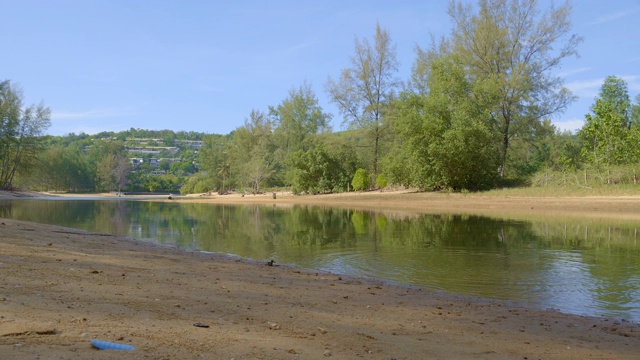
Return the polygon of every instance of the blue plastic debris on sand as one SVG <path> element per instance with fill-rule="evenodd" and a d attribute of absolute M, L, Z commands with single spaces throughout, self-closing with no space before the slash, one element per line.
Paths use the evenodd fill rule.
<path fill-rule="evenodd" d="M 91 345 L 101 350 L 135 350 L 135 347 L 126 344 L 122 344 L 106 341 L 95 339 L 91 341 Z"/>

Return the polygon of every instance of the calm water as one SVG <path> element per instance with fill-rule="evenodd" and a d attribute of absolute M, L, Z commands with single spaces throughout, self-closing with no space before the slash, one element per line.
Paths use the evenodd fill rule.
<path fill-rule="evenodd" d="M 279 263 L 357 276 L 371 277 L 424 288 L 439 289 L 461 294 L 519 301 L 542 308 L 554 308 L 569 313 L 612 316 L 640 322 L 640 224 L 633 222 L 608 222 L 597 220 L 555 219 L 544 221 L 511 221 L 477 216 L 423 215 L 407 218 L 397 218 L 361 211 L 300 206 L 285 209 L 266 206 L 233 206 L 125 201 L 14 200 L 0 202 L 0 216 L 127 236 L 188 249 L 230 254 L 261 260 L 273 259 Z"/>

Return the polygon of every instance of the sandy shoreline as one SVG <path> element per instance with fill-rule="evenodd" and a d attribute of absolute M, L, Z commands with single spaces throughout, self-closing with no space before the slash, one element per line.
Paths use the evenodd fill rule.
<path fill-rule="evenodd" d="M 471 193 L 467 194 L 451 193 L 416 192 L 412 190 L 357 192 L 317 195 L 294 195 L 288 191 L 277 191 L 275 200 L 271 192 L 262 194 L 241 196 L 238 192 L 220 196 L 216 193 L 190 195 L 186 196 L 174 195 L 169 200 L 167 195 L 156 195 L 152 196 L 138 195 L 118 197 L 112 194 L 25 193 L 0 191 L 0 199 L 35 197 L 94 198 L 110 198 L 180 202 L 239 205 L 248 204 L 254 205 L 287 206 L 298 205 L 328 207 L 338 207 L 378 212 L 408 215 L 423 213 L 446 213 L 469 214 L 522 219 L 544 216 L 552 217 L 557 216 L 640 220 L 640 195 L 568 196 L 532 196 L 488 195 L 481 193 Z"/>
<path fill-rule="evenodd" d="M 388 213 L 410 214 L 421 213 L 450 213 L 469 214 L 526 219 L 532 216 L 565 216 L 607 218 L 640 220 L 640 196 L 623 196 L 541 197 L 509 196 L 495 196 L 478 194 L 440 193 L 425 193 L 409 191 L 396 191 L 382 192 L 374 192 L 295 196 L 288 192 L 278 192 L 275 199 L 269 194 L 239 196 L 238 194 L 222 195 L 207 195 L 180 197 L 165 201 L 177 201 L 200 202 L 219 204 L 257 204 L 282 206 L 299 205 L 339 207 Z"/>
<path fill-rule="evenodd" d="M 89 343 L 94 338 L 133 345 L 138 349 L 126 354 L 127 358 L 172 359 L 182 358 L 247 359 L 636 359 L 640 350 L 640 325 L 612 319 L 584 317 L 522 307 L 512 304 L 389 285 L 378 282 L 257 263 L 211 254 L 186 252 L 118 237 L 53 226 L 4 219 L 0 220 L 0 358 L 110 359 L 123 357 L 123 353 L 94 350 Z M 282 206 L 301 204 L 357 208 L 406 213 L 442 211 L 523 217 L 572 213 L 576 216 L 610 217 L 635 220 L 640 218 L 640 197 L 538 198 L 488 198 L 473 195 L 445 194 L 367 193 L 338 196 L 295 197 L 287 194 L 265 195 L 195 197 L 178 201 L 260 204 Z"/>

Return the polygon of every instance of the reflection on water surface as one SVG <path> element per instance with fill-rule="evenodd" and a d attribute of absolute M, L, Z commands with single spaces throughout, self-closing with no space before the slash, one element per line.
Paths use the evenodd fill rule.
<path fill-rule="evenodd" d="M 419 215 L 414 217 L 396 218 L 374 213 L 334 208 L 247 206 L 126 201 L 120 200 L 82 201 L 8 200 L 0 202 L 0 216 L 59 225 L 153 241 L 186 249 L 232 254 L 259 260 L 273 259 L 277 262 L 356 276 L 372 277 L 400 283 L 476 296 L 522 301 L 535 306 L 586 315 L 605 315 L 640 321 L 640 249 L 637 223 L 606 222 L 594 220 L 558 219 L 531 222 L 503 220 L 479 216 L 455 215 Z"/>

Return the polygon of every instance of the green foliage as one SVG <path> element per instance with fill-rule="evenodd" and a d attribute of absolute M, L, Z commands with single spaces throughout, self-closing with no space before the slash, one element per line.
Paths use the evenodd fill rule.
<path fill-rule="evenodd" d="M 640 128 L 640 94 L 638 94 L 635 99 L 635 103 L 631 107 L 631 120 L 632 126 L 637 127 L 635 128 Z"/>
<path fill-rule="evenodd" d="M 399 64 L 397 63 L 395 45 L 392 44 L 388 30 L 382 29 L 377 23 L 373 46 L 365 39 L 355 39 L 355 55 L 351 57 L 351 67 L 343 70 L 339 81 L 335 82 L 330 78 L 326 85 L 326 89 L 332 102 L 336 104 L 344 119 L 343 124 L 347 124 L 353 129 L 363 129 L 367 135 L 368 144 L 373 151 L 372 158 L 372 170 L 374 175 L 378 174 L 378 161 L 381 157 L 381 143 L 385 141 L 390 132 L 390 119 L 388 119 L 389 108 L 400 85 L 400 81 L 396 77 Z"/>
<path fill-rule="evenodd" d="M 94 142 L 89 151 L 88 157 L 89 163 L 95 176 L 96 190 L 101 190 L 112 191 L 116 190 L 120 191 L 127 183 L 127 177 L 130 171 L 130 163 L 122 142 L 115 140 L 98 140 Z"/>
<path fill-rule="evenodd" d="M 348 188 L 349 175 L 352 171 L 348 166 L 345 168 L 344 163 L 339 155 L 332 155 L 325 150 L 324 146 L 321 145 L 307 151 L 300 150 L 292 154 L 290 159 L 291 167 L 290 177 L 291 189 L 294 194 L 299 194 L 304 192 L 312 194 L 344 191 Z"/>
<path fill-rule="evenodd" d="M 167 192 L 169 193 L 178 191 L 182 185 L 183 179 L 172 174 L 158 175 L 140 171 L 137 171 L 128 177 L 129 183 L 127 187 L 127 191 L 138 192 Z"/>
<path fill-rule="evenodd" d="M 19 88 L 13 86 L 8 80 L 0 82 L 0 189 L 12 189 L 15 176 L 19 173 L 25 175 L 32 171 L 37 164 L 37 158 L 42 150 L 42 136 L 44 132 L 50 125 L 50 117 L 51 111 L 42 104 L 25 107 L 23 103 L 23 95 Z"/>
<path fill-rule="evenodd" d="M 592 108 L 593 114 L 587 114 L 585 124 L 578 134 L 584 141 L 582 154 L 589 163 L 597 167 L 607 167 L 615 165 L 634 163 L 640 160 L 640 151 L 638 145 L 640 138 L 640 128 L 630 125 L 630 107 L 626 84 L 623 80 L 610 76 L 605 81 L 601 89 L 600 94 Z"/>
<path fill-rule="evenodd" d="M 215 190 L 215 184 L 213 180 L 206 174 L 202 173 L 198 173 L 188 178 L 185 184 L 180 188 L 180 193 L 184 195 L 189 194 L 202 193 L 206 193 Z"/>
<path fill-rule="evenodd" d="M 490 112 L 496 101 L 497 88 L 491 86 L 492 82 L 482 82 L 470 83 L 467 78 L 464 69 L 455 56 L 432 56 L 427 65 L 429 73 L 428 85 L 430 92 L 426 95 L 404 92 L 396 104 L 397 116 L 394 126 L 402 145 L 385 163 L 392 180 L 396 183 L 427 189 L 442 189 L 446 188 L 479 190 L 494 186 L 498 175 L 499 157 L 497 134 L 491 126 Z"/>
<path fill-rule="evenodd" d="M 289 96 L 276 107 L 270 107 L 269 112 L 275 123 L 275 137 L 279 147 L 284 154 L 290 154 L 296 151 L 301 150 L 305 151 L 309 149 L 313 146 L 313 135 L 327 131 L 330 128 L 328 122 L 332 116 L 323 112 L 322 108 L 319 106 L 317 98 L 311 87 L 311 83 L 305 82 L 297 89 L 293 89 L 289 91 Z"/>
<path fill-rule="evenodd" d="M 499 91 L 498 104 L 492 108 L 490 113 L 494 130 L 500 133 L 499 143 L 501 152 L 500 175 L 504 177 L 510 141 L 517 137 L 526 136 L 541 120 L 564 110 L 574 98 L 568 90 L 564 88 L 562 80 L 554 70 L 560 66 L 562 60 L 577 53 L 576 48 L 582 39 L 576 35 L 571 35 L 570 6 L 568 2 L 556 7 L 552 5 L 546 10 L 541 11 L 536 0 L 487 0 L 479 1 L 477 9 L 472 4 L 455 1 L 450 2 L 449 13 L 454 24 L 452 36 L 436 51 L 456 54 L 466 71 L 467 78 L 475 81 L 490 81 Z M 413 78 L 421 80 L 429 79 L 428 72 Z"/>
<path fill-rule="evenodd" d="M 355 191 L 360 191 L 369 189 L 370 185 L 370 180 L 366 170 L 365 170 L 361 168 L 356 171 L 352 181 L 351 183 L 352 187 Z"/>
<path fill-rule="evenodd" d="M 214 184 L 215 188 L 225 191 L 229 185 L 229 180 L 231 176 L 231 145 L 228 137 L 213 134 L 208 136 L 204 139 L 204 146 L 200 149 L 199 158 L 202 169 L 207 172 Z"/>
<path fill-rule="evenodd" d="M 89 191 L 122 190 L 141 192 L 150 191 L 175 192 L 181 185 L 182 177 L 197 172 L 195 164 L 196 153 L 190 144 L 184 144 L 183 140 L 197 140 L 203 138 L 201 133 L 165 130 L 157 131 L 153 130 L 132 129 L 118 133 L 104 132 L 95 135 L 79 134 L 71 134 L 63 136 L 50 136 L 43 138 L 47 148 L 42 154 L 41 163 L 27 181 L 30 187 L 39 188 L 76 191 Z M 165 150 L 158 154 L 139 154 L 127 152 L 129 148 L 155 145 L 164 146 L 171 145 L 170 140 L 178 149 L 178 153 L 170 153 Z M 160 160 L 159 167 L 150 166 L 150 158 L 179 158 L 181 161 Z M 78 181 L 72 181 L 73 185 L 60 185 L 66 174 L 72 174 Z M 143 164 L 132 169 L 130 157 L 143 158 Z M 74 162 L 81 164 L 85 167 L 80 173 L 72 172 Z M 156 175 L 151 173 L 157 170 L 165 170 L 167 175 Z M 68 180 L 62 184 L 69 184 Z"/>
<path fill-rule="evenodd" d="M 230 151 L 233 160 L 230 165 L 230 171 L 236 179 L 236 185 L 239 187 L 248 187 L 252 189 L 252 193 L 256 194 L 260 192 L 260 188 L 264 185 L 271 179 L 275 172 L 276 164 L 274 156 L 276 145 L 273 140 L 273 122 L 261 111 L 253 110 L 248 119 L 245 120 L 245 125 L 235 130 L 233 134 Z"/>
<path fill-rule="evenodd" d="M 388 177 L 388 179 L 391 184 L 400 185 L 407 187 L 411 187 L 413 183 L 413 177 L 412 172 L 418 170 L 411 168 L 409 160 L 410 156 L 408 149 L 404 144 L 396 145 L 385 158 L 382 159 L 382 164 Z"/>
<path fill-rule="evenodd" d="M 478 121 L 470 121 L 466 122 L 455 122 L 443 135 L 441 139 L 441 146 L 432 146 L 436 167 L 442 178 L 442 185 L 457 190 L 463 189 L 476 190 L 488 189 L 495 186 L 498 166 L 498 158 L 494 143 L 495 136 L 486 125 Z"/>
<path fill-rule="evenodd" d="M 631 102 L 628 92 L 628 85 L 624 80 L 615 76 L 607 76 L 604 81 L 599 94 L 599 99 L 608 104 L 611 108 L 610 110 L 621 116 L 625 122 L 624 126 L 629 127 L 632 109 Z M 595 110 L 595 104 L 592 110 Z"/>
<path fill-rule="evenodd" d="M 583 156 L 591 163 L 597 166 L 604 165 L 614 165 L 623 163 L 627 154 L 626 150 L 628 130 L 625 126 L 625 120 L 621 115 L 614 111 L 610 103 L 598 99 L 593 109 L 595 115 L 587 114 L 585 124 L 579 133 L 584 142 L 584 146 L 582 150 Z"/>
<path fill-rule="evenodd" d="M 615 186 L 622 186 L 627 185 L 634 186 L 640 183 L 640 164 L 635 164 L 611 166 L 606 168 L 591 166 L 586 166 L 582 169 L 576 170 L 556 171 L 549 169 L 543 170 L 535 174 L 531 181 L 532 187 L 555 188 L 597 189 Z"/>
<path fill-rule="evenodd" d="M 174 175 L 179 177 L 184 176 L 195 173 L 197 170 L 194 165 L 192 161 L 184 160 L 183 161 L 170 163 L 169 172 Z"/>
<path fill-rule="evenodd" d="M 4 81 L 0 86 L 0 186 L 11 187 L 15 173 L 23 183 L 42 188 L 110 190 L 119 188 L 173 191 L 190 175 L 180 192 L 197 193 L 234 188 L 251 188 L 257 194 L 266 186 L 291 187 L 294 193 L 322 193 L 348 190 L 350 182 L 356 190 L 369 189 L 372 178 L 377 188 L 387 187 L 387 182 L 427 190 L 468 191 L 528 182 L 542 172 L 573 173 L 585 169 L 583 160 L 603 171 L 615 166 L 637 163 L 640 157 L 640 95 L 632 106 L 625 81 L 608 76 L 579 136 L 556 131 L 548 117 L 564 109 L 574 99 L 554 72 L 564 59 L 575 54 L 581 37 L 570 34 L 570 4 L 540 10 L 536 0 L 481 0 L 476 6 L 452 0 L 448 12 L 455 26 L 450 37 L 426 50 L 419 48 L 409 84 L 401 94 L 395 47 L 387 31 L 377 23 L 373 39 L 355 39 L 354 56 L 335 81 L 330 78 L 325 87 L 331 101 L 336 104 L 349 131 L 330 133 L 330 114 L 324 113 L 309 82 L 291 90 L 280 104 L 268 107 L 268 112 L 253 110 L 242 126 L 225 136 L 182 131 L 131 129 L 117 133 L 106 131 L 95 135 L 39 136 L 48 124 L 48 109 L 41 106 L 22 109 L 22 94 Z M 129 148 L 147 145 L 179 147 L 178 154 L 164 150 L 158 155 L 128 153 Z M 160 168 L 169 174 L 153 176 L 149 158 L 182 158 L 180 162 L 161 161 Z M 130 170 L 128 157 L 144 157 L 143 165 Z M 204 140 L 199 150 L 183 144 L 188 140 Z M 21 128 L 36 129 L 32 134 L 20 133 Z M 47 144 L 46 152 L 38 144 Z"/>
<path fill-rule="evenodd" d="M 290 185 L 292 165 L 289 160 L 292 154 L 299 150 L 306 151 L 314 147 L 318 139 L 317 135 L 329 131 L 328 121 L 332 118 L 329 114 L 324 113 L 312 88 L 310 83 L 305 82 L 297 89 L 289 90 L 289 96 L 276 107 L 269 107 L 269 114 L 274 124 L 273 141 L 276 145 L 273 155 L 275 172 L 272 178 L 272 185 Z"/>
<path fill-rule="evenodd" d="M 196 161 L 197 151 L 182 141 L 203 139 L 201 133 L 165 130 L 132 129 L 120 132 L 103 132 L 93 135 L 82 134 L 77 135 L 72 133 L 64 136 L 38 136 L 30 145 L 25 154 L 37 151 L 28 161 L 34 165 L 17 173 L 15 184 L 22 188 L 75 191 L 90 191 L 121 190 L 125 188 L 129 191 L 149 191 L 150 187 L 158 191 L 175 192 L 181 185 L 182 177 L 197 172 Z M 129 153 L 127 148 L 148 146 L 154 143 L 160 146 L 175 145 L 178 149 L 178 153 L 170 153 L 164 149 L 160 154 L 143 154 Z M 162 160 L 157 168 L 150 165 L 148 161 L 152 158 L 178 158 L 182 160 L 169 164 L 169 160 Z M 134 156 L 145 159 L 143 164 L 133 169 L 129 158 Z M 150 173 L 156 170 L 168 171 L 167 175 L 154 175 Z"/>
<path fill-rule="evenodd" d="M 318 145 L 322 145 L 328 151 L 332 154 L 332 156 L 339 160 L 343 168 L 348 169 L 348 176 L 347 184 L 350 183 L 352 176 L 356 169 L 360 167 L 364 168 L 372 162 L 371 153 L 366 136 L 366 132 L 362 130 L 346 130 L 341 132 L 324 133 L 316 135 Z"/>
<path fill-rule="evenodd" d="M 525 136 L 520 136 L 511 141 L 510 149 L 507 159 L 507 165 L 504 178 L 499 181 L 502 186 L 506 186 L 510 183 L 527 183 L 536 172 L 549 168 L 557 170 L 581 169 L 583 160 L 581 155 L 582 139 L 568 131 L 558 131 L 548 118 L 533 127 L 532 131 Z"/>
<path fill-rule="evenodd" d="M 633 126 L 633 108 L 630 104 L 626 82 L 613 76 L 608 76 L 605 81 L 595 102 L 591 108 L 592 113 L 587 115 L 585 123 L 577 136 L 558 132 L 548 144 L 549 155 L 540 170 L 531 178 L 531 184 L 536 187 L 553 188 L 566 188 L 599 189 L 604 186 L 621 185 L 634 186 L 638 181 L 638 162 L 640 158 L 640 150 L 637 145 L 640 141 L 640 128 Z"/>
<path fill-rule="evenodd" d="M 385 175 L 381 173 L 381 174 L 378 175 L 376 181 L 375 186 L 380 189 L 383 188 L 387 187 L 387 180 Z"/>
<path fill-rule="evenodd" d="M 39 158 L 38 172 L 35 170 L 32 182 L 35 187 L 46 190 L 71 191 L 75 192 L 82 191 L 89 191 L 94 189 L 94 179 L 86 156 L 80 150 L 60 145 L 54 145 L 46 148 Z"/>
<path fill-rule="evenodd" d="M 536 139 L 531 145 L 530 160 L 527 162 L 531 164 L 531 171 L 526 174 L 529 176 L 541 170 L 568 171 L 579 169 L 583 167 L 583 159 L 581 154 L 582 140 L 577 136 L 567 131 L 563 132 L 558 131 L 543 138 Z"/>

